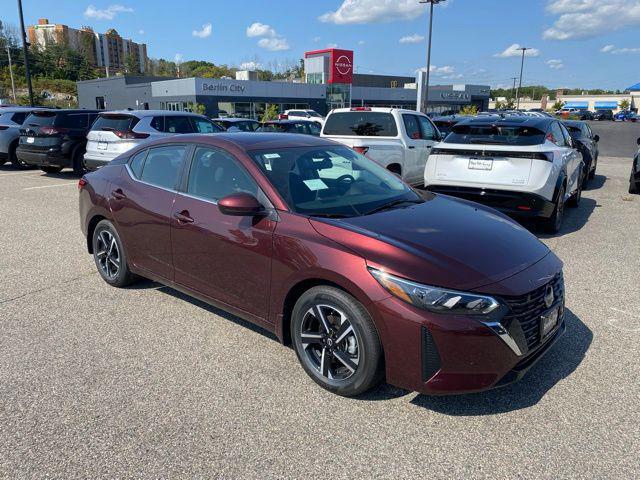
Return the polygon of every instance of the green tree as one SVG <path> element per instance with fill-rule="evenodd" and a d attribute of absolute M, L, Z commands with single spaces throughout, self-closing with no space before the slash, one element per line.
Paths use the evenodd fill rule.
<path fill-rule="evenodd" d="M 130 75 L 140 75 L 140 66 L 138 61 L 133 54 L 128 54 L 125 59 L 125 72 Z"/>
<path fill-rule="evenodd" d="M 193 112 L 201 115 L 205 115 L 206 113 L 206 107 L 205 105 L 200 103 L 197 103 L 193 105 L 193 109 L 192 110 Z"/>
<path fill-rule="evenodd" d="M 624 99 L 619 102 L 619 108 L 622 110 L 628 110 L 630 106 L 630 103 L 628 99 Z"/>
<path fill-rule="evenodd" d="M 276 104 L 267 104 L 265 111 L 260 120 L 262 122 L 270 121 L 271 120 L 275 120 L 278 118 L 279 110 L 278 105 Z"/>
<path fill-rule="evenodd" d="M 564 106 L 564 102 L 560 100 L 558 100 L 553 104 L 552 109 L 554 111 L 560 110 Z"/>
<path fill-rule="evenodd" d="M 463 107 L 462 108 L 459 113 L 462 115 L 466 115 L 473 116 L 477 115 L 478 111 L 478 109 L 476 105 L 467 105 Z"/>

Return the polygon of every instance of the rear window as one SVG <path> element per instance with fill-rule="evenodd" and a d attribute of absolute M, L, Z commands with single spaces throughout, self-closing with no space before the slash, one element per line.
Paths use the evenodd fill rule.
<path fill-rule="evenodd" d="M 357 136 L 379 136 L 394 137 L 398 135 L 398 131 L 394 117 L 390 113 L 378 112 L 361 112 L 345 112 L 335 113 L 329 116 L 325 125 L 324 130 L 324 135 Z"/>
<path fill-rule="evenodd" d="M 55 123 L 57 126 L 69 128 L 84 128 L 88 127 L 88 113 L 68 113 L 66 114 L 59 114 L 57 119 Z"/>
<path fill-rule="evenodd" d="M 95 122 L 92 126 L 92 130 L 117 131 L 128 131 L 132 130 L 139 120 L 138 118 L 130 115 L 99 115 Z"/>
<path fill-rule="evenodd" d="M 573 126 L 565 125 L 570 134 L 572 138 L 576 138 L 576 139 L 581 137 L 581 130 L 579 127 Z"/>
<path fill-rule="evenodd" d="M 56 114 L 52 112 L 36 112 L 38 113 L 33 113 L 28 116 L 25 121 L 25 125 L 38 126 L 49 126 L 53 125 L 56 117 Z"/>
<path fill-rule="evenodd" d="M 509 145 L 518 145 L 523 146 L 543 144 L 545 140 L 545 133 L 538 129 L 527 126 L 482 125 L 454 125 L 451 132 L 445 139 L 443 143 L 466 144 L 486 144 Z"/>
<path fill-rule="evenodd" d="M 12 115 L 11 120 L 15 123 L 21 125 L 24 121 L 26 118 L 28 114 L 28 112 L 17 112 Z"/>
<path fill-rule="evenodd" d="M 265 124 L 261 126 L 259 130 L 262 132 L 277 132 L 275 133 L 285 132 L 287 129 L 287 125 L 283 124 Z"/>

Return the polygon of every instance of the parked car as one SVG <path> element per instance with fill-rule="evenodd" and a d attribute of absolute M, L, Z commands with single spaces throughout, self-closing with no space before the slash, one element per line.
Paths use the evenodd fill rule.
<path fill-rule="evenodd" d="M 598 144 L 600 139 L 599 135 L 593 133 L 589 125 L 582 121 L 575 121 L 567 120 L 562 122 L 571 136 L 578 151 L 582 154 L 584 167 L 583 184 L 583 188 L 587 186 L 589 180 L 594 179 L 596 172 L 599 153 Z"/>
<path fill-rule="evenodd" d="M 284 120 L 308 120 L 313 121 L 318 123 L 322 126 L 326 118 L 321 115 L 315 111 L 311 109 L 297 109 L 295 110 L 287 110 L 282 114 L 279 115 L 279 119 Z"/>
<path fill-rule="evenodd" d="M 181 134 L 198 133 L 218 133 L 224 130 L 205 116 L 188 112 L 178 112 L 162 110 L 123 110 L 100 113 L 87 135 L 87 146 L 84 161 L 88 169 L 94 170 L 105 165 L 118 156 L 145 141 Z"/>
<path fill-rule="evenodd" d="M 574 108 L 560 108 L 562 109 L 555 111 L 555 115 L 559 116 L 563 116 L 576 115 L 580 113 L 582 109 Z"/>
<path fill-rule="evenodd" d="M 461 121 L 471 117 L 462 115 L 453 115 L 449 116 L 435 117 L 431 119 L 433 123 L 437 128 L 443 138 L 450 133 L 453 126 Z"/>
<path fill-rule="evenodd" d="M 317 122 L 305 120 L 275 120 L 273 121 L 263 122 L 257 131 L 259 132 L 274 133 L 295 133 L 315 136 L 319 136 L 321 128 Z"/>
<path fill-rule="evenodd" d="M 632 166 L 629 184 L 629 193 L 634 194 L 640 194 L 640 148 L 635 156 L 633 161 Z M 638 138 L 637 142 L 640 146 L 640 138 Z"/>
<path fill-rule="evenodd" d="M 32 112 L 25 120 L 20 129 L 19 144 L 16 151 L 18 161 L 31 166 L 36 166 L 48 173 L 56 173 L 67 167 L 72 168 L 77 175 L 82 174 L 84 170 L 83 156 L 85 152 L 87 140 L 87 132 L 99 113 L 97 110 L 61 109 L 59 110 L 40 110 Z"/>
<path fill-rule="evenodd" d="M 594 115 L 594 120 L 599 121 L 612 121 L 614 120 L 613 113 L 611 110 L 598 110 Z"/>
<path fill-rule="evenodd" d="M 617 121 L 625 121 L 636 122 L 637 120 L 637 115 L 634 111 L 624 110 L 619 112 L 614 115 L 614 120 Z"/>
<path fill-rule="evenodd" d="M 579 120 L 585 121 L 586 120 L 594 120 L 594 113 L 588 110 L 581 110 L 579 114 L 578 115 Z"/>
<path fill-rule="evenodd" d="M 335 140 L 365 155 L 381 164 L 407 182 L 413 185 L 422 186 L 424 169 L 432 147 L 441 139 L 440 133 L 431 120 L 425 115 L 415 111 L 392 108 L 380 108 L 357 107 L 333 110 L 327 117 L 321 136 Z"/>
<path fill-rule="evenodd" d="M 430 394 L 466 393 L 502 386 L 521 378 L 565 331 L 562 263 L 543 243 L 504 215 L 480 205 L 425 192 L 418 193 L 381 166 L 345 146 L 329 140 L 306 135 L 238 133 L 214 135 L 194 135 L 158 140 L 136 147 L 104 168 L 87 174 L 79 182 L 81 227 L 101 278 L 111 286 L 123 287 L 142 275 L 228 311 L 272 332 L 283 342 L 292 344 L 305 372 L 322 387 L 341 396 L 359 395 L 383 380 L 402 388 Z"/>
<path fill-rule="evenodd" d="M 581 198 L 584 170 L 582 155 L 578 152 L 568 130 L 556 119 L 522 117 L 501 119 L 478 118 L 466 120 L 457 124 L 443 142 L 433 149 L 425 171 L 425 185 L 428 190 L 461 197 L 483 203 L 514 216 L 539 218 L 545 229 L 554 233 L 559 231 L 563 222 L 565 201 L 571 206 L 577 206 Z"/>
<path fill-rule="evenodd" d="M 18 146 L 20 133 L 20 127 L 29 114 L 36 110 L 32 107 L 9 106 L 0 108 L 0 165 L 4 164 L 8 161 L 12 163 L 15 167 L 26 167 L 27 165 L 19 160 L 16 154 L 16 150 Z"/>
<path fill-rule="evenodd" d="M 214 123 L 223 129 L 229 132 L 253 132 L 257 131 L 261 124 L 257 120 L 238 118 L 218 118 L 213 120 Z"/>

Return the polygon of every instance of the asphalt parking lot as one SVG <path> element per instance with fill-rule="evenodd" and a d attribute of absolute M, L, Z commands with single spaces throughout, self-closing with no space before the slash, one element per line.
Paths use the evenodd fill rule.
<path fill-rule="evenodd" d="M 565 262 L 568 331 L 555 347 L 521 382 L 497 391 L 458 397 L 429 397 L 384 386 L 359 399 L 345 399 L 323 391 L 305 375 L 292 350 L 279 344 L 273 337 L 232 316 L 153 283 L 145 281 L 125 290 L 108 287 L 98 276 L 79 229 L 76 179 L 70 174 L 46 175 L 39 171 L 17 171 L 5 165 L 0 172 L 0 478 L 188 477 L 209 478 L 417 478 L 637 478 L 640 467 L 640 390 L 638 358 L 640 354 L 640 196 L 627 195 L 631 158 L 640 126 L 597 122 L 593 128 L 603 137 L 598 173 L 577 210 L 569 210 L 561 234 L 540 237 Z"/>

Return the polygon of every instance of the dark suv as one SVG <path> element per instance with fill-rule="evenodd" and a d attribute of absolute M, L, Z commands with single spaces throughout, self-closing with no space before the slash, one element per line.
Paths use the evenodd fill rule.
<path fill-rule="evenodd" d="M 90 127 L 100 111 L 96 110 L 71 110 L 59 110 L 39 111 L 31 113 L 24 122 L 20 131 L 19 145 L 16 151 L 17 158 L 24 164 L 38 167 L 48 173 L 56 173 L 67 167 L 73 168 L 75 173 L 80 174 L 84 171 L 83 157 L 87 142 L 86 137 Z"/>
<path fill-rule="evenodd" d="M 595 113 L 595 114 L 593 119 L 597 121 L 613 121 L 614 119 L 613 112 L 610 110 L 600 110 Z"/>

